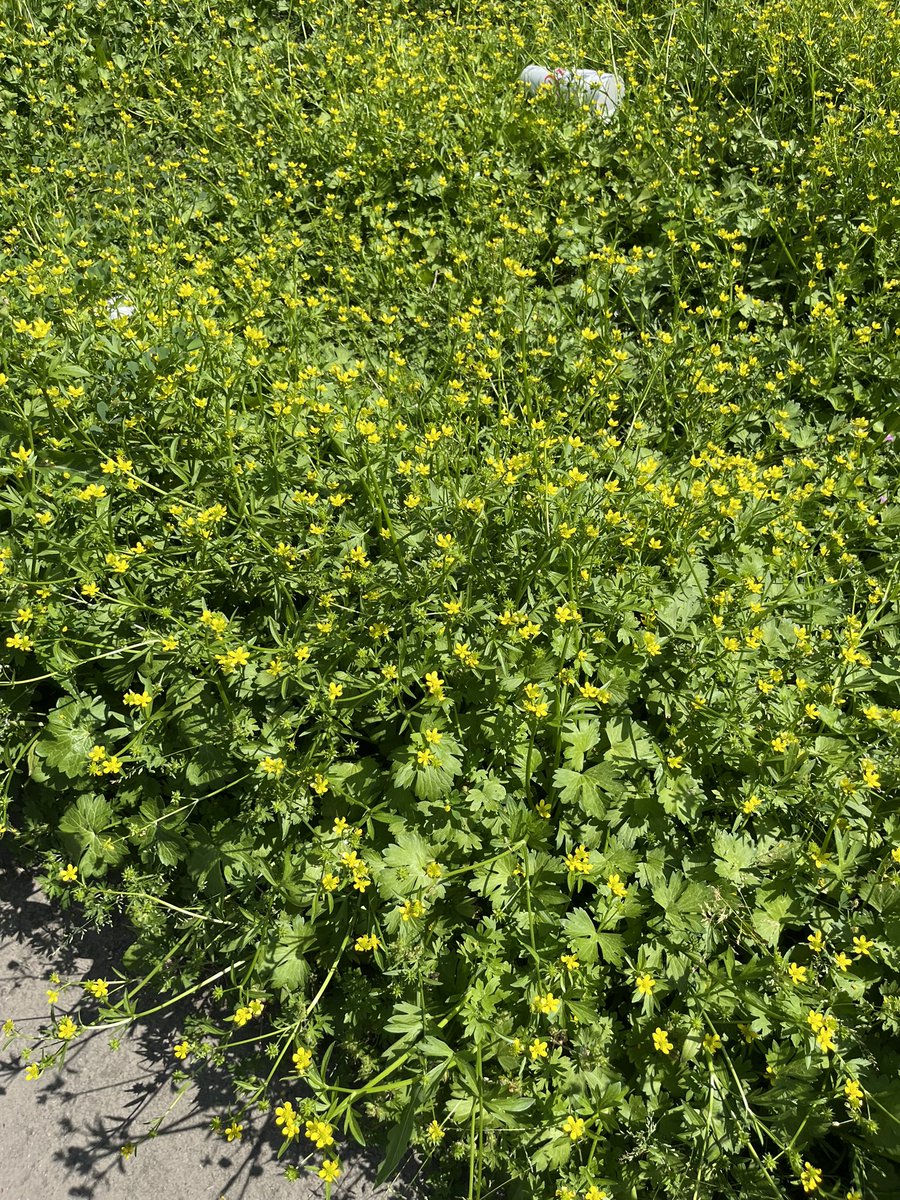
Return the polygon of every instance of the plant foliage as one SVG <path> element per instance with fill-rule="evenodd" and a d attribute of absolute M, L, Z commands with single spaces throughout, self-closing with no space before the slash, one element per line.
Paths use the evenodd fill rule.
<path fill-rule="evenodd" d="M 375 1142 L 387 1180 L 415 1148 L 435 1197 L 687 1198 L 885 1200 L 900 1193 L 900 892 L 897 416 L 900 20 L 887 2 L 826 11 L 806 0 L 601 6 L 329 0 L 274 4 L 12 0 L 0 26 L 0 324 L 0 546 L 2 831 L 54 898 L 99 922 L 124 916 L 135 934 L 118 979 L 82 981 L 80 1006 L 58 1005 L 24 1058 L 35 1079 L 87 1028 L 131 1021 L 187 995 L 199 1003 L 172 1058 L 177 1073 L 225 1063 L 235 1074 L 235 1106 L 213 1122 L 232 1141 L 268 1112 L 282 1131 L 288 1173 L 315 1169 L 330 1192 L 341 1138 Z M 527 61 L 617 68 L 627 100 L 609 125 L 549 93 L 527 98 L 514 81 Z"/>

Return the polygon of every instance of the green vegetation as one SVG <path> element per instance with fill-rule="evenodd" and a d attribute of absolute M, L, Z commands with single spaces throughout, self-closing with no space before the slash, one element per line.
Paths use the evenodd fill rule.
<path fill-rule="evenodd" d="M 192 996 L 198 1005 L 172 1055 L 175 1076 L 223 1063 L 235 1074 L 234 1106 L 212 1120 L 229 1141 L 277 1121 L 289 1174 L 315 1170 L 330 1194 L 346 1141 L 363 1138 L 383 1152 L 385 1179 L 415 1147 L 432 1197 L 889 1200 L 900 1192 L 900 894 L 897 409 L 900 374 L 900 21 L 889 3 L 734 0 L 599 7 L 535 1 L 234 3 L 191 0 L 9 0 L 0 29 L 0 403 L 1 831 L 55 900 L 100 923 L 124 916 L 136 931 L 119 978 L 62 983 L 40 1038 L 4 1026 L 32 1079 L 60 1064 L 74 1038 Z M 614 68 L 627 82 L 626 103 L 609 125 L 549 94 L 526 98 L 515 79 L 528 62 Z"/>

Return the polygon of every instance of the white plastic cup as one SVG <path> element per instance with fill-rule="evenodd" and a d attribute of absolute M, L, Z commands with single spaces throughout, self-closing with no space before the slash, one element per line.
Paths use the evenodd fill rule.
<path fill-rule="evenodd" d="M 624 83 L 612 74 L 603 74 L 587 69 L 577 69 L 573 72 L 560 68 L 552 72 L 537 64 L 530 64 L 520 73 L 519 80 L 533 93 L 537 93 L 540 88 L 546 85 L 552 85 L 560 95 L 582 104 L 589 104 L 605 121 L 611 118 L 621 103 L 624 93 Z"/>
<path fill-rule="evenodd" d="M 540 87 L 546 84 L 556 84 L 560 77 L 561 72 L 551 72 L 539 65 L 531 64 L 522 71 L 519 77 L 520 82 L 526 85 L 532 93 L 537 93 Z M 567 71 L 561 73 L 568 75 Z"/>
<path fill-rule="evenodd" d="M 584 102 L 590 103 L 598 113 L 608 119 L 612 117 L 621 103 L 624 96 L 624 83 L 615 76 L 608 73 L 601 74 L 593 70 L 576 69 L 573 73 L 574 78 L 568 85 L 569 92 L 584 98 Z"/>

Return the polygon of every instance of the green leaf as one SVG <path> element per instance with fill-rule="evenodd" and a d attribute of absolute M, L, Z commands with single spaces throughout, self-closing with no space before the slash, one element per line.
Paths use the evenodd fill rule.
<path fill-rule="evenodd" d="M 62 728 L 57 726 L 52 737 L 42 738 L 36 746 L 36 751 L 48 766 L 69 778 L 77 778 L 88 774 L 88 756 L 93 745 L 93 738 L 88 731 L 80 727 Z"/>
<path fill-rule="evenodd" d="M 494 1118 L 494 1123 L 504 1126 L 515 1127 L 520 1124 L 515 1118 L 533 1106 L 534 1102 L 533 1097 L 521 1097 L 499 1096 L 485 1100 L 484 1110 L 487 1115 Z"/>
<path fill-rule="evenodd" d="M 652 888 L 653 899 L 665 913 L 667 923 L 674 929 L 687 929 L 698 930 L 703 926 L 699 916 L 704 907 L 708 891 L 703 885 L 693 882 L 688 883 L 680 873 L 675 872 L 663 883 L 658 884 Z"/>
<path fill-rule="evenodd" d="M 562 739 L 566 746 L 564 753 L 564 758 L 569 767 L 576 772 L 580 772 L 583 768 L 585 757 L 598 743 L 600 739 L 600 727 L 598 722 L 594 720 L 582 720 L 566 728 L 562 734 Z"/>
<path fill-rule="evenodd" d="M 398 1122 L 392 1129 L 388 1136 L 385 1154 L 376 1174 L 375 1187 L 379 1186 L 392 1176 L 408 1148 L 415 1125 L 415 1121 L 420 1105 L 420 1089 L 417 1085 L 412 1088 L 410 1096 Z"/>
<path fill-rule="evenodd" d="M 277 941 L 270 944 L 263 956 L 261 968 L 270 973 L 271 985 L 286 994 L 303 993 L 308 980 L 310 968 L 306 955 L 314 943 L 314 933 L 300 915 L 294 917 L 290 924 L 281 930 Z"/>
<path fill-rule="evenodd" d="M 580 772 L 564 767 L 557 768 L 553 776 L 553 784 L 560 792 L 560 799 L 565 803 L 576 803 L 590 816 L 601 817 L 606 813 L 607 805 L 600 795 L 601 791 L 617 796 L 621 790 L 616 769 L 612 763 L 604 762 L 593 766 L 586 771 Z"/>
<path fill-rule="evenodd" d="M 60 831 L 73 836 L 86 844 L 108 828 L 112 822 L 112 809 L 105 799 L 98 796 L 90 795 L 80 797 L 74 805 L 70 806 L 62 816 L 59 826 Z"/>
<path fill-rule="evenodd" d="M 755 845 L 750 839 L 733 835 L 725 831 L 720 831 L 714 839 L 713 846 L 717 859 L 715 866 L 716 873 L 721 877 L 735 883 L 740 883 L 744 878 L 744 874 L 756 861 L 757 853 Z"/>
<path fill-rule="evenodd" d="M 597 963 L 599 953 L 605 961 L 617 966 L 624 960 L 624 940 L 621 934 L 598 931 L 589 913 L 584 909 L 577 909 L 567 914 L 562 923 L 563 934 L 575 953 L 588 964 Z"/>
<path fill-rule="evenodd" d="M 112 863 L 117 862 L 124 852 L 124 841 L 102 836 L 114 823 L 113 811 L 108 803 L 101 797 L 93 795 L 82 795 L 62 816 L 59 826 L 60 832 L 78 848 L 82 855 L 81 864 L 86 872 L 93 871 L 99 862 Z"/>
<path fill-rule="evenodd" d="M 660 757 L 647 730 L 626 715 L 612 718 L 606 723 L 606 733 L 610 746 L 606 753 L 606 758 L 643 766 L 654 766 L 659 763 Z"/>
<path fill-rule="evenodd" d="M 624 959 L 624 938 L 621 934 L 598 931 L 596 935 L 597 946 L 604 961 L 614 966 L 620 966 Z"/>

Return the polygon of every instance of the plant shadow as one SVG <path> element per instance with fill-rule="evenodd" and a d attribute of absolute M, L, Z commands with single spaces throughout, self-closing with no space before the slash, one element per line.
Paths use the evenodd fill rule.
<path fill-rule="evenodd" d="M 12 1161 L 40 1138 L 46 1170 L 34 1193 L 18 1193 L 20 1200 L 95 1200 L 123 1193 L 138 1200 L 176 1200 L 201 1195 L 230 1200 L 301 1198 L 323 1194 L 317 1175 L 302 1167 L 296 1183 L 286 1178 L 277 1154 L 283 1143 L 271 1113 L 241 1118 L 244 1136 L 230 1143 L 209 1127 L 212 1116 L 228 1117 L 235 1105 L 235 1089 L 226 1068 L 206 1063 L 178 1085 L 173 1083 L 173 1047 L 181 1038 L 185 1017 L 198 1010 L 183 1001 L 123 1029 L 90 1031 L 69 1043 L 61 1069 L 49 1069 L 35 1082 L 24 1082 L 19 1042 L 0 1043 L 0 1104 L 16 1107 L 17 1121 L 0 1127 L 0 1157 Z M 46 990 L 53 971 L 62 979 L 114 978 L 132 938 L 123 921 L 98 930 L 70 911 L 52 908 L 27 870 L 17 866 L 7 849 L 0 847 L 0 1023 L 9 1016 L 27 1041 L 49 1024 Z M 418 1200 L 416 1163 L 410 1161 L 390 1186 L 374 1187 L 381 1154 L 349 1144 L 341 1148 L 341 1175 L 333 1189 L 334 1200 Z M 69 1006 L 61 1002 L 53 1010 L 57 1020 Z"/>

